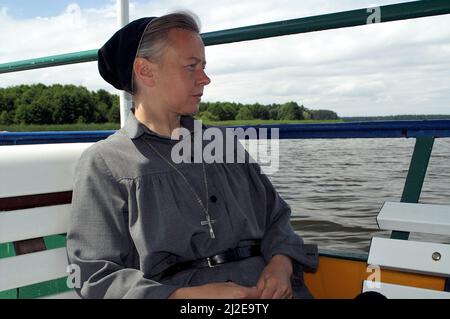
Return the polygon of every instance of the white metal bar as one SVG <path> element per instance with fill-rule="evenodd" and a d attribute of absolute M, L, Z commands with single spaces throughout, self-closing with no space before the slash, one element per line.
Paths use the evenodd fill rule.
<path fill-rule="evenodd" d="M 120 117 L 121 127 L 123 127 L 130 112 L 132 104 L 132 99 L 131 95 L 124 91 L 119 91 L 120 103 Z M 129 23 L 129 0 L 117 0 L 117 20 L 118 28 L 122 28 L 124 26 Z"/>
<path fill-rule="evenodd" d="M 390 202 L 385 202 L 377 217 L 377 221 L 380 229 L 427 233 L 445 235 L 450 235 L 450 205 L 420 204 L 412 203 Z"/>
<path fill-rule="evenodd" d="M 70 275 L 66 271 L 68 263 L 66 248 L 53 249 L 12 257 L 0 258 L 0 291 L 12 289 L 64 277 Z"/>
<path fill-rule="evenodd" d="M 51 235 L 66 233 L 67 229 L 70 211 L 70 204 L 58 205 L 10 211 L 0 213 L 0 243 L 5 243 L 28 239 L 41 237 Z"/>
<path fill-rule="evenodd" d="M 368 260 L 368 264 L 376 265 L 387 268 L 412 272 L 443 276 L 448 276 L 450 273 L 450 245 L 427 242 L 421 242 L 406 240 L 402 240 L 374 237 L 371 242 Z"/>
<path fill-rule="evenodd" d="M 132 96 L 128 93 L 125 91 L 119 91 L 120 103 L 120 117 L 121 127 L 125 127 L 124 126 L 128 117 L 129 116 L 132 105 Z"/>
<path fill-rule="evenodd" d="M 129 23 L 129 1 L 127 0 L 117 0 L 117 23 L 119 28 L 123 27 L 124 26 Z"/>

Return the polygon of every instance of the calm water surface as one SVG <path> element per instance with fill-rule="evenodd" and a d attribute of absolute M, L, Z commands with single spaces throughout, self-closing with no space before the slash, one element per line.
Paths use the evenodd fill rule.
<path fill-rule="evenodd" d="M 377 230 L 376 216 L 384 201 L 400 201 L 403 188 L 416 139 L 402 139 L 337 139 L 281 140 L 279 146 L 280 162 L 278 171 L 269 176 L 279 193 L 292 208 L 292 222 L 295 229 L 307 242 L 318 243 L 321 249 L 368 251 L 371 235 L 388 236 L 389 232 Z M 450 138 L 435 140 L 434 146 L 420 200 L 420 203 L 450 204 Z M 438 240 L 442 242 L 450 242 L 450 237 L 441 237 L 412 233 L 410 239 L 431 240 Z"/>

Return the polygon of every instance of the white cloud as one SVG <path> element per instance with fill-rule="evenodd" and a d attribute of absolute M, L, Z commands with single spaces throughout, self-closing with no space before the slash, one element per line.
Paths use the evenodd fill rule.
<path fill-rule="evenodd" d="M 294 35 L 268 39 L 207 47 L 207 70 L 213 82 L 205 90 L 204 100 L 216 100 L 242 102 L 278 103 L 294 100 L 312 109 L 328 108 L 343 116 L 412 113 L 450 113 L 448 103 L 450 95 L 450 15 Z M 9 16 L 7 10 L 0 8 L 0 63 L 98 48 L 112 35 L 116 28 L 115 3 L 109 0 L 103 8 L 82 9 L 75 3 L 68 6 L 64 12 L 54 17 L 17 20 Z M 132 19 L 144 16 L 157 16 L 176 10 L 188 8 L 201 18 L 203 32 L 289 19 L 397 2 L 393 1 L 359 1 L 353 0 L 333 1 L 329 0 L 239 1 L 232 0 L 208 2 L 197 0 L 185 0 L 181 8 L 176 0 L 146 2 L 142 1 L 131 3 L 130 14 Z M 112 88 L 98 76 L 96 62 L 6 74 L 1 75 L 0 83 L 2 87 L 24 83 L 71 83 L 84 85 L 91 89 L 104 88 L 114 92 Z"/>

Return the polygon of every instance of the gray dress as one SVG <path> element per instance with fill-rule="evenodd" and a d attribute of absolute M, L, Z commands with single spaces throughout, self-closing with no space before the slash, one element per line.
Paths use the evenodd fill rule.
<path fill-rule="evenodd" d="M 67 246 L 69 262 L 80 266 L 82 286 L 75 289 L 83 298 L 166 298 L 177 288 L 215 282 L 232 281 L 245 286 L 255 286 L 261 272 L 273 255 L 282 254 L 292 257 L 294 264 L 293 288 L 296 297 L 311 297 L 303 283 L 302 270 L 315 270 L 318 261 L 317 246 L 305 245 L 300 237 L 294 233 L 290 223 L 290 208 L 278 194 L 267 177 L 260 172 L 260 167 L 254 163 L 217 163 L 205 164 L 209 198 L 205 198 L 206 193 L 203 176 L 202 163 L 181 163 L 175 165 L 184 175 L 203 202 L 208 201 L 211 218 L 217 221 L 212 225 L 217 238 L 211 239 L 208 226 L 200 224 L 206 217 L 194 195 L 180 175 L 155 153 L 144 139 L 150 143 L 169 161 L 172 147 L 178 141 L 153 133 L 131 114 L 125 126 L 106 139 L 95 144 L 83 153 L 78 163 L 74 182 L 70 224 L 67 236 Z M 262 255 L 228 263 L 212 268 L 188 269 L 167 277 L 160 274 L 174 264 L 215 255 L 228 249 L 244 245 L 253 240 L 260 240 Z M 193 117 L 182 117 L 182 126 L 193 131 Z"/>

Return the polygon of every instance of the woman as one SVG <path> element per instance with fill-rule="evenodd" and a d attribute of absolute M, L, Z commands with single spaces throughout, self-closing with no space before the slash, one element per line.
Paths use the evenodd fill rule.
<path fill-rule="evenodd" d="M 192 133 L 192 140 L 207 128 L 203 126 L 196 130 L 192 116 L 197 112 L 203 90 L 211 81 L 205 73 L 205 52 L 198 25 L 193 17 L 184 13 L 174 13 L 157 18 L 143 18 L 132 22 L 117 32 L 99 51 L 99 71 L 104 79 L 118 89 L 126 90 L 133 95 L 134 106 L 125 126 L 110 137 L 93 145 L 83 153 L 78 164 L 73 192 L 72 211 L 67 243 L 69 262 L 80 266 L 82 286 L 76 289 L 83 298 L 277 298 L 311 297 L 302 280 L 302 268 L 313 269 L 317 266 L 317 246 L 304 245 L 302 239 L 294 233 L 290 224 L 290 208 L 280 197 L 256 163 L 210 163 L 189 161 L 176 163 L 171 156 L 182 130 Z"/>

